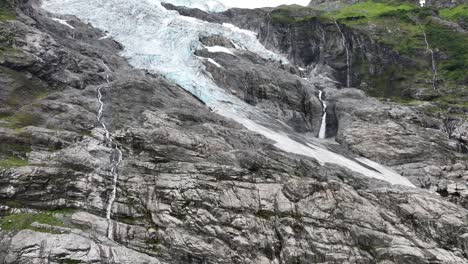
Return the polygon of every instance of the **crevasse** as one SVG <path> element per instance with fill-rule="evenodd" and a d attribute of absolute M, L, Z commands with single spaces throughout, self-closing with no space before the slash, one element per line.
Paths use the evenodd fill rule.
<path fill-rule="evenodd" d="M 42 7 L 56 13 L 74 15 L 100 29 L 108 31 L 110 35 L 124 46 L 123 56 L 127 58 L 134 67 L 161 74 L 168 78 L 199 98 L 219 114 L 243 124 L 246 128 L 261 134 L 275 142 L 275 146 L 285 151 L 314 158 L 322 164 L 327 163 L 334 163 L 348 168 L 369 177 L 381 179 L 394 184 L 413 186 L 408 180 L 387 168 L 373 163 L 368 159 L 352 160 L 330 151 L 311 139 L 305 138 L 295 133 L 294 137 L 301 137 L 300 142 L 292 139 L 293 132 L 290 128 L 257 111 L 254 107 L 227 93 L 221 88 L 216 85 L 206 72 L 203 62 L 204 58 L 195 56 L 195 50 L 204 48 L 199 40 L 201 36 L 220 35 L 232 40 L 239 49 L 246 49 L 268 59 L 287 62 L 285 58 L 264 48 L 258 40 L 255 33 L 227 24 L 222 25 L 201 21 L 197 19 L 180 16 L 177 12 L 166 10 L 159 0 L 105 0 L 101 1 L 83 0 L 45 0 Z M 210 48 L 214 52 L 224 52 L 236 54 L 236 49 L 228 49 Z M 196 1 L 185 0 L 179 2 L 192 4 Z M 206 3 L 210 1 L 198 1 L 198 3 Z"/>

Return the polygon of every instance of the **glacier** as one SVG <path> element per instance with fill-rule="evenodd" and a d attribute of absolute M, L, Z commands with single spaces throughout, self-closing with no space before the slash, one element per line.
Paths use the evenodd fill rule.
<path fill-rule="evenodd" d="M 365 176 L 384 180 L 391 183 L 414 187 L 409 180 L 385 167 L 363 158 L 355 159 L 350 159 L 328 150 L 317 141 L 294 134 L 289 127 L 259 112 L 252 106 L 235 97 L 216 85 L 207 72 L 203 62 L 207 59 L 195 56 L 196 50 L 206 48 L 199 40 L 202 37 L 219 35 L 231 40 L 240 51 L 245 49 L 257 54 L 265 59 L 273 60 L 284 63 L 288 63 L 287 59 L 281 55 L 269 51 L 259 42 L 255 33 L 250 31 L 241 29 L 229 24 L 215 24 L 188 17 L 181 16 L 175 11 L 166 10 L 161 4 L 161 0 L 105 0 L 101 1 L 83 0 L 44 0 L 42 6 L 45 10 L 64 15 L 74 15 L 81 19 L 106 32 L 125 47 L 122 53 L 134 67 L 162 75 L 196 96 L 217 113 L 240 123 L 250 130 L 258 133 L 275 142 L 275 146 L 285 151 L 314 158 L 322 164 L 331 163 L 348 168 Z M 221 8 L 216 2 L 227 6 L 235 1 L 196 1 L 186 0 L 184 1 L 165 1 L 189 6 L 194 4 L 201 4 L 215 8 Z M 214 52 L 225 52 L 236 57 L 236 50 L 217 47 L 211 47 L 207 50 Z M 259 1 L 255 4 L 266 3 L 288 3 L 285 1 Z M 301 138 L 300 142 L 292 139 L 294 137 Z M 237 6 L 244 2 L 240 1 Z"/>

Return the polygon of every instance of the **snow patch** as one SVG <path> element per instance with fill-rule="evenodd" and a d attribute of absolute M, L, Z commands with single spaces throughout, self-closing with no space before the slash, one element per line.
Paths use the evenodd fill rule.
<path fill-rule="evenodd" d="M 287 152 L 310 157 L 318 161 L 322 166 L 326 163 L 330 163 L 345 167 L 356 172 L 360 173 L 365 176 L 383 180 L 393 184 L 397 184 L 411 187 L 415 187 L 408 179 L 389 169 L 365 158 L 358 158 L 354 161 L 343 156 L 330 151 L 317 145 L 310 144 L 302 144 L 292 139 L 287 135 L 280 132 L 275 132 L 270 129 L 256 123 L 251 120 L 234 115 L 228 111 L 223 112 L 219 112 L 221 115 L 226 116 L 240 123 L 248 129 L 256 132 L 275 142 L 275 146 L 280 149 Z M 370 168 L 363 166 L 362 163 L 370 167 Z"/>
<path fill-rule="evenodd" d="M 198 56 L 198 58 L 203 59 L 201 60 L 205 60 L 211 63 L 219 68 L 223 68 L 223 66 L 222 65 L 218 63 L 214 60 L 210 58 L 207 58 Z"/>
<path fill-rule="evenodd" d="M 110 38 L 111 36 L 109 32 L 106 32 L 105 36 L 104 36 L 98 39 L 101 40 L 102 40 Z"/>
<path fill-rule="evenodd" d="M 208 62 L 209 62 L 213 64 L 219 68 L 222 68 L 222 65 L 221 65 L 214 60 L 210 58 L 207 58 Z"/>
<path fill-rule="evenodd" d="M 246 50 L 245 47 L 241 46 L 243 45 L 238 44 L 235 42 L 231 40 L 231 44 L 236 48 L 234 49 L 241 50 Z"/>
<path fill-rule="evenodd" d="M 72 26 L 65 20 L 57 18 L 51 18 L 51 20 L 55 21 L 72 29 L 76 29 Z"/>
<path fill-rule="evenodd" d="M 205 47 L 209 52 L 214 53 L 227 53 L 235 56 L 235 55 L 232 51 L 225 47 L 219 46 L 205 46 Z"/>

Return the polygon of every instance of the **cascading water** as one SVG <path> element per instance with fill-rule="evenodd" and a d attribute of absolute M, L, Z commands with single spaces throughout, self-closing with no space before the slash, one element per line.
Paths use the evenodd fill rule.
<path fill-rule="evenodd" d="M 346 37 L 344 33 L 336 20 L 335 19 L 335 24 L 339 31 L 342 37 L 342 45 L 344 46 L 346 53 L 346 65 L 347 69 L 346 82 L 346 86 L 347 88 L 351 87 L 351 76 L 350 53 L 348 47 L 346 43 Z"/>
<path fill-rule="evenodd" d="M 430 49 L 430 45 L 428 41 L 427 35 L 424 29 L 423 30 L 424 40 L 426 45 L 426 49 L 431 55 L 431 63 L 433 75 L 432 84 L 434 90 L 438 89 L 437 88 L 438 76 L 437 64 L 436 63 L 434 51 L 431 47 Z"/>
<path fill-rule="evenodd" d="M 319 99 L 322 104 L 322 110 L 323 114 L 320 128 L 319 133 L 319 139 L 325 139 L 326 137 L 326 127 L 327 109 L 327 105 L 325 100 L 323 100 L 323 92 L 321 89 L 319 92 Z"/>
<path fill-rule="evenodd" d="M 319 99 L 322 105 L 322 111 L 323 113 L 320 127 L 319 132 L 319 136 L 317 136 L 321 139 L 325 139 L 326 137 L 326 126 L 327 110 L 327 106 L 326 101 L 323 100 L 323 92 L 321 89 L 319 92 Z"/>
<path fill-rule="evenodd" d="M 117 191 L 118 175 L 118 168 L 121 163 L 123 158 L 123 154 L 119 147 L 113 140 L 111 134 L 107 128 L 106 124 L 102 119 L 104 109 L 104 105 L 102 93 L 103 86 L 99 86 L 97 90 L 97 98 L 99 103 L 99 107 L 97 117 L 98 122 L 100 123 L 104 131 L 104 137 L 105 143 L 110 146 L 113 150 L 111 154 L 111 165 L 110 174 L 112 178 L 112 189 L 111 194 L 108 201 L 106 209 L 106 218 L 108 222 L 108 227 L 107 234 L 109 239 L 113 239 L 113 223 L 111 217 L 112 211 L 112 207 L 116 198 Z M 106 87 L 110 89 L 110 83 L 108 74 L 106 77 Z M 107 66 L 105 67 L 109 70 Z"/>
<path fill-rule="evenodd" d="M 342 166 L 366 176 L 380 179 L 392 183 L 415 187 L 406 178 L 378 164 L 363 158 L 348 158 L 333 152 L 322 146 L 320 142 L 294 133 L 290 127 L 259 111 L 254 107 L 234 96 L 215 84 L 210 75 L 205 73 L 204 58 L 196 57 L 194 52 L 198 49 L 206 48 L 208 52 L 222 52 L 234 57 L 241 47 L 266 59 L 287 62 L 285 58 L 266 49 L 259 41 L 256 34 L 250 31 L 241 29 L 229 24 L 221 24 L 211 23 L 192 18 L 180 16 L 178 12 L 166 10 L 161 4 L 161 0 L 105 0 L 101 1 L 85 0 L 45 0 L 42 7 L 49 11 L 74 15 L 86 22 L 109 33 L 113 38 L 124 46 L 123 54 L 135 68 L 144 69 L 164 76 L 182 87 L 189 92 L 195 95 L 217 113 L 240 123 L 249 130 L 256 132 L 275 142 L 276 147 L 290 153 L 312 157 L 322 164 L 331 163 Z M 200 37 L 219 35 L 231 40 L 238 45 L 239 49 L 220 47 L 205 47 L 200 42 Z M 121 160 L 121 152 L 117 150 L 117 161 Z M 194 2 L 191 0 L 177 0 L 181 2 Z M 116 168 L 120 162 L 115 162 Z"/>

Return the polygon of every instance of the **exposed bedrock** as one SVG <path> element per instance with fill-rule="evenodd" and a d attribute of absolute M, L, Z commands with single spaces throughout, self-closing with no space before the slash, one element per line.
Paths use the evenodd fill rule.
<path fill-rule="evenodd" d="M 241 125 L 214 113 L 195 97 L 161 76 L 132 68 L 119 54 L 121 46 L 102 32 L 72 16 L 53 15 L 28 4 L 23 4 L 14 21 L 0 21 L 0 32 L 11 32 L 10 39 L 1 39 L 0 62 L 0 202 L 1 208 L 0 263 L 320 263 L 468 263 L 468 233 L 467 210 L 432 191 L 389 184 L 332 164 L 321 165 L 314 159 L 281 151 L 263 136 L 249 131 Z M 446 193 L 460 190 L 449 185 L 467 176 L 465 163 L 458 162 L 458 154 L 447 146 L 455 142 L 439 132 L 440 122 L 418 114 L 418 108 L 382 103 L 355 89 L 337 90 L 326 86 L 325 98 L 330 105 L 329 135 L 351 150 L 398 169 L 416 183 L 423 176 L 447 182 Z M 197 54 L 215 60 L 223 69 L 206 60 L 206 68 L 218 83 L 252 104 L 301 131 L 315 133 L 321 110 L 315 88 L 293 73 L 295 69 L 264 61 L 247 52 L 235 51 L 235 58 L 201 49 Z M 107 238 L 106 204 L 112 189 L 112 150 L 104 141 L 104 131 L 95 116 L 99 107 L 96 90 L 103 85 L 103 119 L 125 157 L 119 168 L 119 180 L 113 210 L 113 241 Z M 230 45 L 225 40 L 206 40 L 206 45 Z M 60 18 L 72 27 L 56 21 L 49 18 Z M 429 171 L 425 162 L 435 165 Z"/>

